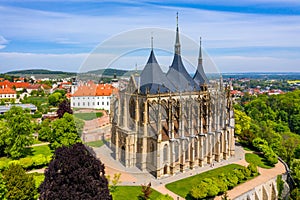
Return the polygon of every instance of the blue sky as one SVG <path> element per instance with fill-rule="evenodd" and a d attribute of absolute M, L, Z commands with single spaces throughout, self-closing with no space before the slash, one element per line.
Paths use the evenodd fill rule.
<path fill-rule="evenodd" d="M 89 55 L 98 45 L 127 31 L 151 27 L 174 30 L 176 25 L 175 15 L 179 11 L 179 24 L 181 33 L 198 43 L 200 35 L 203 39 L 203 47 L 214 63 L 221 72 L 277 71 L 300 71 L 300 0 L 246 0 L 240 1 L 236 0 L 228 1 L 223 0 L 213 1 L 206 0 L 168 1 L 145 0 L 139 1 L 132 0 L 118 1 L 102 1 L 90 0 L 86 1 L 72 0 L 63 2 L 58 0 L 41 0 L 37 1 L 29 0 L 0 0 L 0 73 L 18 69 L 28 69 L 39 68 L 69 71 L 78 71 Z M 131 56 L 140 67 L 147 61 L 147 55 L 139 57 Z M 171 58 L 166 59 L 162 55 L 159 60 L 166 66 Z M 122 68 L 133 64 L 123 59 Z M 130 45 L 131 40 L 124 39 L 121 45 Z M 154 46 L 162 41 L 154 39 Z M 173 42 L 169 42 L 170 49 L 173 49 Z M 186 45 L 182 42 L 182 48 Z"/>

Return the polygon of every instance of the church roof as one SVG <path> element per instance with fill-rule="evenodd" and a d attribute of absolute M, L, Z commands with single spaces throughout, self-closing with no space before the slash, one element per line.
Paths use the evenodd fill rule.
<path fill-rule="evenodd" d="M 201 37 L 200 40 L 200 46 L 199 53 L 198 64 L 196 72 L 193 78 L 196 83 L 201 85 L 202 84 L 207 84 L 208 82 L 208 78 L 207 78 L 205 73 L 204 70 L 203 65 L 202 52 L 201 41 Z"/>
<path fill-rule="evenodd" d="M 194 88 L 199 91 L 199 87 L 196 83 L 188 73 L 183 64 L 180 51 L 179 29 L 178 26 L 178 15 L 177 17 L 176 37 L 175 43 L 174 54 L 174 56 L 173 61 L 167 73 L 167 77 L 175 86 L 178 91 L 189 91 L 194 90 Z"/>
<path fill-rule="evenodd" d="M 155 57 L 153 49 L 152 49 L 147 63 L 140 75 L 140 92 L 144 94 L 147 93 L 147 89 L 150 94 L 155 94 L 159 92 L 164 93 L 170 91 L 175 91 L 175 87 L 174 86 L 167 78 L 165 74 L 161 69 Z"/>

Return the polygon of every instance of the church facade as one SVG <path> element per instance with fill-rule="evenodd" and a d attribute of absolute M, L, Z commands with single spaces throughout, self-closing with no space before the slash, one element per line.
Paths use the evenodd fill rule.
<path fill-rule="evenodd" d="M 215 81 L 209 81 L 205 73 L 204 74 L 201 46 L 201 40 L 197 69 L 193 78 L 189 75 L 183 64 L 181 56 L 181 46 L 179 38 L 178 22 L 177 24 L 174 54 L 173 61 L 167 73 L 163 72 L 155 56 L 153 48 L 152 49 L 147 63 L 140 75 L 136 74 L 132 75 L 130 79 L 127 87 L 112 98 L 111 107 L 111 114 L 112 132 L 111 145 L 115 159 L 119 161 L 126 167 L 137 167 L 143 171 L 147 171 L 157 178 L 160 178 L 165 175 L 173 175 L 179 172 L 184 172 L 187 168 L 192 169 L 216 162 L 221 162 L 234 155 L 235 144 L 234 137 L 234 120 L 232 102 L 229 91 L 223 86 L 222 79 Z"/>

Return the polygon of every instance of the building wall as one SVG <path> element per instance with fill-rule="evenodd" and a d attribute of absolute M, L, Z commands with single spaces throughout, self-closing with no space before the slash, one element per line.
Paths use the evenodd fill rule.
<path fill-rule="evenodd" d="M 81 96 L 79 97 L 71 97 L 71 107 L 74 108 L 82 108 L 99 109 L 110 110 L 110 104 L 111 96 Z"/>
<path fill-rule="evenodd" d="M 178 171 L 182 172 L 189 168 L 192 169 L 196 166 L 202 167 L 205 163 L 209 164 L 214 161 L 219 162 L 225 160 L 234 155 L 234 124 L 232 107 L 229 96 L 227 99 L 225 91 L 213 91 L 189 92 L 180 96 L 173 94 L 148 95 L 147 97 L 126 92 L 122 92 L 112 100 L 112 109 L 111 113 L 112 127 L 112 148 L 114 152 L 116 160 L 118 160 L 127 167 L 131 167 L 136 166 L 143 171 L 147 171 L 159 178 L 166 174 L 175 175 Z M 164 133 L 163 129 L 167 129 Z"/>
<path fill-rule="evenodd" d="M 0 99 L 16 99 L 17 95 L 15 94 L 0 94 Z"/>

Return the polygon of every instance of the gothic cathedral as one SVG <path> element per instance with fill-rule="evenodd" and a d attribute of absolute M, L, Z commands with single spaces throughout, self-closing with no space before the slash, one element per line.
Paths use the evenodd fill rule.
<path fill-rule="evenodd" d="M 111 114 L 112 132 L 111 145 L 115 159 L 119 161 L 126 167 L 137 167 L 143 171 L 147 171 L 157 178 L 160 178 L 165 175 L 174 175 L 178 172 L 183 172 L 186 168 L 193 169 L 214 162 L 221 162 L 234 155 L 235 144 L 234 135 L 234 120 L 232 102 L 229 91 L 223 85 L 222 79 L 215 81 L 209 81 L 204 71 L 201 48 L 201 40 L 197 69 L 193 77 L 191 77 L 182 63 L 178 24 L 177 22 L 174 57 L 172 63 L 167 73 L 164 73 L 159 65 L 152 48 L 148 61 L 140 75 L 136 74 L 132 75 L 126 88 L 118 93 L 112 100 L 111 107 Z"/>

